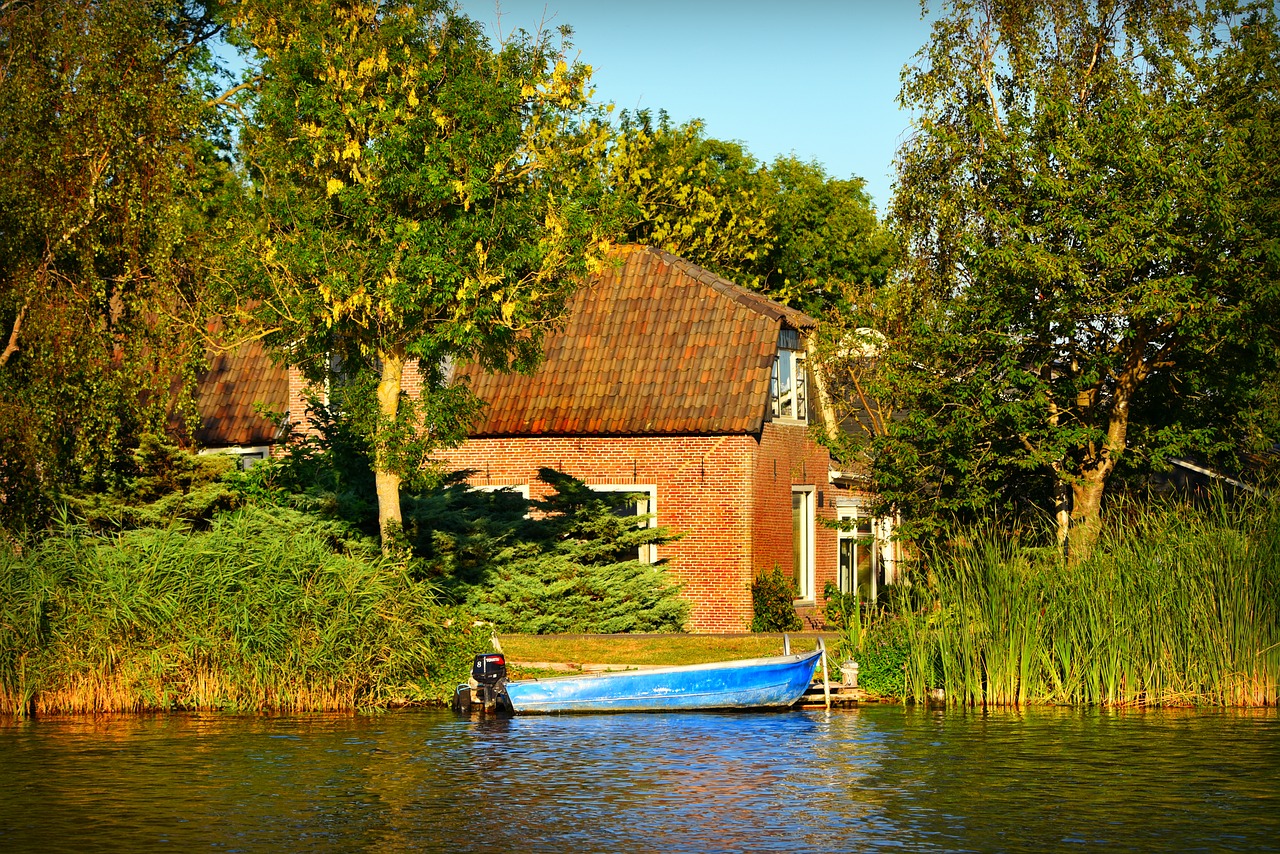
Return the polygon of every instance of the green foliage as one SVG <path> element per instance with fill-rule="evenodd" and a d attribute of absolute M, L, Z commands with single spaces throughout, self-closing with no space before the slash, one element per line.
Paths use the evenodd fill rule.
<path fill-rule="evenodd" d="M 102 536 L 68 525 L 34 545 L 0 545 L 0 713 L 92 712 L 180 708 L 260 710 L 338 709 L 446 699 L 489 638 L 454 609 L 438 606 L 432 585 L 412 579 L 404 567 L 383 558 L 368 542 L 337 523 L 318 521 L 285 508 L 249 508 L 218 518 L 207 532 L 147 529 Z"/>
<path fill-rule="evenodd" d="M 911 648 L 907 621 L 901 618 L 888 617 L 873 622 L 857 650 L 842 644 L 838 652 L 841 661 L 848 657 L 859 664 L 858 679 L 859 687 L 871 694 L 883 697 L 904 697 L 906 691 L 905 674 Z"/>
<path fill-rule="evenodd" d="M 969 530 L 925 554 L 928 571 L 901 600 L 896 621 L 907 638 L 907 695 L 919 701 L 930 687 L 943 687 L 950 702 L 968 705 L 1006 705 L 1047 702 L 1086 705 L 1266 705 L 1280 702 L 1280 501 L 1253 497 L 1229 503 L 1221 498 L 1205 504 L 1121 504 L 1104 529 L 1099 545 L 1088 560 L 1066 567 L 1052 549 L 1027 540 L 1027 533 L 992 525 Z"/>
<path fill-rule="evenodd" d="M 238 465 L 235 457 L 220 454 L 198 455 L 184 451 L 168 439 L 145 433 L 133 455 L 135 470 L 123 476 L 121 484 L 109 491 L 67 496 L 67 504 L 77 517 L 94 530 L 163 527 L 174 524 L 208 527 L 216 513 L 232 509 L 242 503 L 226 477 Z"/>
<path fill-rule="evenodd" d="M 471 491 L 458 478 L 441 490 L 410 499 L 404 529 L 416 555 L 420 555 L 430 573 L 473 613 L 506 633 L 603 633 L 683 631 L 689 609 L 662 564 L 641 561 L 641 552 L 671 542 L 675 537 L 668 529 L 644 526 L 645 517 L 635 515 L 637 495 L 596 491 L 565 474 L 543 468 L 539 477 L 554 488 L 545 500 L 530 502 L 511 492 L 484 493 Z"/>
<path fill-rule="evenodd" d="M 754 632 L 770 632 L 797 631 L 802 628 L 802 623 L 795 610 L 794 602 L 796 595 L 794 583 L 776 564 L 772 571 L 759 572 L 751 584 L 753 615 L 750 630 Z"/>
<path fill-rule="evenodd" d="M 43 526 L 53 497 L 64 490 L 116 487 L 141 433 L 163 431 L 175 405 L 180 410 L 202 352 L 185 308 L 202 290 L 198 271 L 208 247 L 198 209 L 227 184 L 216 141 L 226 133 L 205 103 L 214 80 L 205 43 L 218 29 L 202 2 L 185 0 L 36 0 L 0 5 L 0 135 L 6 150 L 0 165 L 0 463 L 0 525 L 18 529 Z"/>
<path fill-rule="evenodd" d="M 839 590 L 835 583 L 828 581 L 824 587 L 823 595 L 824 603 L 824 616 L 826 624 L 842 630 L 853 616 L 854 621 L 858 620 L 856 613 L 858 602 L 856 595 L 852 592 L 844 593 Z"/>
<path fill-rule="evenodd" d="M 848 306 L 844 289 L 853 285 L 882 284 L 894 256 L 891 234 L 881 227 L 860 179 L 840 180 L 827 176 L 821 165 L 781 156 L 770 167 L 759 162 L 739 144 L 706 137 L 701 121 L 674 126 L 663 112 L 655 123 L 648 110 L 623 114 L 607 160 L 610 186 L 624 200 L 625 239 L 655 246 L 684 257 L 736 283 L 759 290 L 774 299 L 817 315 Z"/>
<path fill-rule="evenodd" d="M 626 200 L 626 236 L 629 241 L 653 245 L 684 257 L 749 288 L 762 286 L 764 257 L 773 245 L 769 222 L 774 212 L 773 187 L 767 170 L 738 143 L 706 138 L 699 120 L 675 126 L 663 112 L 655 125 L 648 110 L 624 115 L 608 159 L 611 186 Z"/>
<path fill-rule="evenodd" d="M 427 438 L 438 446 L 456 436 L 476 404 L 462 389 L 447 390 L 446 360 L 474 359 L 492 368 L 529 367 L 538 356 L 542 336 L 577 281 L 600 268 L 608 242 L 608 201 L 596 167 L 606 133 L 586 95 L 590 68 L 565 61 L 564 48 L 520 32 L 494 50 L 475 23 L 441 0 L 342 3 L 315 15 L 309 2 L 262 0 L 236 6 L 233 37 L 248 48 L 255 85 L 243 92 L 251 117 L 241 132 L 242 157 L 249 166 L 256 198 L 237 226 L 251 264 L 239 285 L 241 294 L 255 297 L 253 314 L 270 344 L 278 346 L 315 381 L 325 379 L 336 354 L 351 377 L 368 371 L 376 381 L 363 383 L 368 404 L 358 413 L 375 460 L 381 528 L 399 523 L 399 478 L 410 474 L 420 453 L 405 453 L 402 440 Z M 426 368 L 423 403 L 413 411 L 404 409 L 403 370 L 413 359 Z"/>
<path fill-rule="evenodd" d="M 1060 536 L 1066 537 L 1069 507 L 1074 557 L 1081 557 L 1097 534 L 1104 486 L 1121 463 L 1136 471 L 1159 469 L 1169 457 L 1192 452 L 1230 467 L 1243 449 L 1269 447 L 1279 436 L 1265 390 L 1280 369 L 1280 341 L 1275 328 L 1280 270 L 1274 201 L 1277 193 L 1274 151 L 1280 57 L 1275 10 L 1268 4 L 989 2 L 947 2 L 915 67 L 904 76 L 902 104 L 918 112 L 917 129 L 901 151 L 893 215 L 909 250 L 897 315 L 901 330 L 879 359 L 880 386 L 898 402 L 901 414 L 869 448 L 884 502 L 929 525 L 957 513 L 968 518 L 1028 498 L 1044 509 L 1061 501 Z"/>

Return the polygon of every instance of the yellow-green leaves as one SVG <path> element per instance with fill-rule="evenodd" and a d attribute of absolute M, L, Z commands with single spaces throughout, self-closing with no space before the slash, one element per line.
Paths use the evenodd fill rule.
<path fill-rule="evenodd" d="M 323 366 L 325 350 L 343 353 L 348 370 L 381 370 L 373 354 L 411 353 L 430 365 L 449 355 L 501 367 L 532 360 L 542 331 L 583 275 L 599 268 L 612 228 L 602 217 L 609 204 L 598 169 L 606 138 L 600 117 L 586 100 L 587 68 L 568 61 L 547 39 L 519 37 L 494 52 L 479 27 L 442 0 L 356 0 L 329 9 L 301 0 L 244 0 L 236 19 L 260 52 L 264 79 L 242 153 L 258 183 L 262 225 L 276 249 L 258 252 L 261 313 L 280 328 L 269 338 L 299 362 Z M 381 466 L 388 465 L 386 433 L 380 427 L 368 435 Z M 433 423 L 431 436 L 457 434 Z"/>

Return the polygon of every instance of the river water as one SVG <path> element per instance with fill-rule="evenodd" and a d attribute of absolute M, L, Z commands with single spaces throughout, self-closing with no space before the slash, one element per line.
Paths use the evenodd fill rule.
<path fill-rule="evenodd" d="M 1274 710 L 1109 712 L 1047 709 L 987 713 L 872 706 L 843 711 L 629 715 L 465 720 L 440 711 L 404 711 L 368 716 L 243 716 L 204 714 L 0 720 L 0 851 L 710 851 L 833 851 L 1280 850 L 1280 718 Z"/>

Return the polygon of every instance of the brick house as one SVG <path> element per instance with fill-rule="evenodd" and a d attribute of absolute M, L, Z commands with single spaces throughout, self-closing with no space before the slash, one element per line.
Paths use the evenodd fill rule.
<path fill-rule="evenodd" d="M 667 562 L 692 606 L 690 629 L 699 633 L 747 630 L 752 616 L 750 585 L 757 572 L 779 567 L 796 580 L 798 613 L 812 626 L 822 626 L 822 594 L 827 581 L 849 591 L 855 582 L 870 591 L 894 578 L 893 548 L 883 527 L 868 517 L 856 475 L 836 471 L 827 450 L 813 438 L 819 412 L 806 367 L 806 340 L 817 324 L 812 318 L 738 286 L 671 254 L 643 246 L 619 249 L 619 265 L 590 281 L 570 299 L 564 328 L 547 336 L 544 361 L 533 375 L 484 373 L 474 366 L 458 366 L 454 381 L 467 382 L 487 406 L 461 447 L 441 452 L 442 461 L 456 470 L 470 470 L 469 483 L 479 489 L 510 488 L 539 499 L 548 488 L 537 479 L 538 468 L 550 467 L 577 477 L 595 489 L 643 494 L 636 511 L 684 536 L 642 557 Z M 200 385 L 198 440 L 204 445 L 256 460 L 280 437 L 275 424 L 259 414 L 263 408 L 286 414 L 286 423 L 305 423 L 306 385 L 299 371 L 280 368 L 255 344 L 218 359 Z M 421 386 L 417 370 L 405 369 L 405 392 L 415 394 Z M 851 531 L 837 531 L 830 522 L 851 521 Z"/>
<path fill-rule="evenodd" d="M 538 467 L 548 466 L 573 475 L 597 489 L 641 493 L 646 499 L 637 509 L 684 535 L 650 558 L 666 559 L 692 605 L 690 629 L 701 632 L 742 631 L 753 617 L 749 586 L 756 572 L 778 566 L 794 577 L 800 593 L 796 609 L 812 625 L 821 625 L 822 592 L 827 581 L 849 590 L 861 567 L 862 582 L 873 585 L 894 569 L 886 547 L 870 548 L 857 534 L 872 540 L 874 531 L 853 477 L 835 471 L 827 450 L 813 439 L 812 427 L 820 408 L 812 398 L 804 343 L 817 324 L 812 318 L 735 285 L 673 255 L 646 247 L 622 248 L 620 266 L 595 278 L 571 299 L 564 329 L 547 338 L 544 361 L 534 375 L 488 374 L 468 365 L 457 372 L 488 405 L 465 444 L 444 454 L 450 466 L 472 471 L 469 481 L 475 488 L 512 488 L 537 499 L 546 487 L 537 480 Z M 828 524 L 836 519 L 855 520 L 855 531 L 840 533 Z"/>

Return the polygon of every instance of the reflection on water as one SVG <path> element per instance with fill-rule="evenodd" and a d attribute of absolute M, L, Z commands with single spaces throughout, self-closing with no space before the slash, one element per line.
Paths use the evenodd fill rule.
<path fill-rule="evenodd" d="M 1039 710 L 985 714 L 884 707 L 835 712 L 641 715 L 462 720 L 441 712 L 401 712 L 369 717 L 186 715 L 47 719 L 33 722 L 0 719 L 0 851 L 216 850 L 221 851 L 607 851 L 868 850 L 1023 850 L 1104 847 L 1125 850 L 1277 850 L 1280 846 L 1280 716 L 1275 712 L 1194 711 L 1120 712 Z"/>

